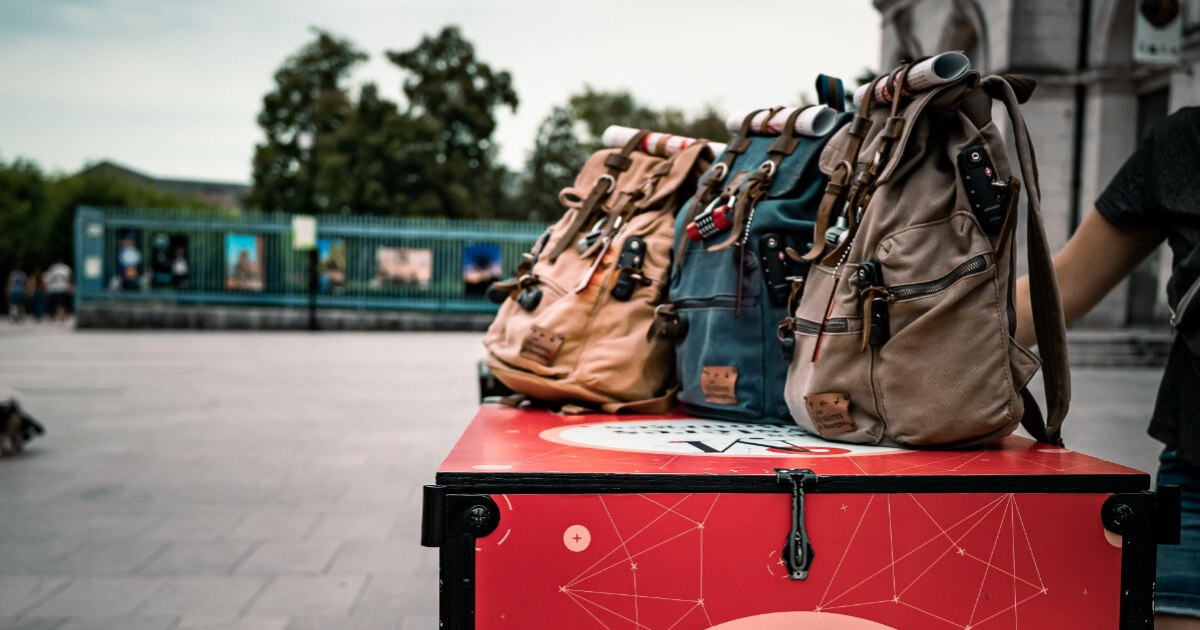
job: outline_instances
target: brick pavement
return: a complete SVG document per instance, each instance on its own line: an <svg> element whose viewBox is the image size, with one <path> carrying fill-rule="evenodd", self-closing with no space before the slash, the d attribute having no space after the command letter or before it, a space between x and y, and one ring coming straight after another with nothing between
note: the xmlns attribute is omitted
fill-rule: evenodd
<svg viewBox="0 0 1200 630"><path fill-rule="evenodd" d="M201 629L436 628L436 551L419 547L420 485L431 482L434 470L476 407L473 361L480 355L479 334L396 334L76 333L48 326L0 326L0 384L21 389L29 409L48 426L48 436L32 443L26 457L0 459L0 628L164 630Z"/></svg>
<svg viewBox="0 0 1200 630"><path fill-rule="evenodd" d="M48 425L49 435L33 443L26 457L0 459L0 629L251 630L436 628L437 551L418 547L421 490L475 408L474 360L480 355L479 334L419 333L81 333L50 326L0 327L0 384L22 389L29 408ZM1153 465L1157 447L1143 433L1158 378L1157 369L1075 371L1075 402L1067 436L1074 448L1145 469Z"/></svg>

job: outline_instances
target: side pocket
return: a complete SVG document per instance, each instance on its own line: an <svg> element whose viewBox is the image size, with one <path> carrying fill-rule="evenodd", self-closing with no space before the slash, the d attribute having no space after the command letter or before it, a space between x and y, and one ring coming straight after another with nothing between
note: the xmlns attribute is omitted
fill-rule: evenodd
<svg viewBox="0 0 1200 630"><path fill-rule="evenodd" d="M994 264L984 272L965 277L940 292L912 300L895 302L889 306L893 327L891 339L878 348L873 373L881 410L891 436L898 442L911 445L959 445L984 436L997 434L1019 421L1019 411L1014 408L1014 378L1010 348L1006 351L1007 332L1004 328Z"/></svg>
<svg viewBox="0 0 1200 630"><path fill-rule="evenodd" d="M739 316L735 318L732 298L715 298L699 304L677 303L676 309L686 326L686 335L676 350L681 381L680 400L691 414L703 417L730 420L758 420L763 416L764 382L759 366L764 348L761 312L756 299L744 302Z"/></svg>
<svg viewBox="0 0 1200 630"><path fill-rule="evenodd" d="M568 372L571 365L558 359L575 353L578 345L575 322L586 314L585 310L589 305L575 299L567 299L565 291L547 276L538 285L544 295L534 312L528 312L511 299L505 301L485 338L485 345L494 358L516 369L527 371L545 378L563 378ZM553 350L553 355L536 352L537 346L531 347L527 343L532 335L539 334L564 335L564 341Z"/></svg>
<svg viewBox="0 0 1200 630"><path fill-rule="evenodd" d="M836 441L877 445L884 437L884 425L878 416L870 375L871 354L861 351L862 320L857 310L854 289L848 279L854 272L851 266L844 267L829 319L825 318L835 286L832 270L815 265L809 274L805 294L797 311L796 344L785 387L785 398L794 422L812 434Z"/></svg>

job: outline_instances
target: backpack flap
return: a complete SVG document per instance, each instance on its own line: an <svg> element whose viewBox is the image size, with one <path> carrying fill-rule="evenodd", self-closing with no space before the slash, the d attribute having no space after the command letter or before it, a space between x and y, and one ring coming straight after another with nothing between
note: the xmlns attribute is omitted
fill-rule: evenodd
<svg viewBox="0 0 1200 630"><path fill-rule="evenodd" d="M713 152L707 142L701 141L686 147L667 161L660 164L642 184L650 193L635 204L639 210L658 207L669 197L675 196L679 200L687 199L694 194L699 174L707 170L713 161ZM682 204L674 202L660 209L673 212Z"/></svg>

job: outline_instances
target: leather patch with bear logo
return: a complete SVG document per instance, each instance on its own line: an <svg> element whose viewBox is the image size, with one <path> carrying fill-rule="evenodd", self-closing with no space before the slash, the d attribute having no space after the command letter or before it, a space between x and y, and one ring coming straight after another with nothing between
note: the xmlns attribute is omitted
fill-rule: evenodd
<svg viewBox="0 0 1200 630"><path fill-rule="evenodd" d="M706 402L717 404L737 404L736 384L738 375L738 368L733 366L703 366L701 376L701 386Z"/></svg>
<svg viewBox="0 0 1200 630"><path fill-rule="evenodd" d="M564 336L534 325L524 339L521 346L520 355L548 367L552 365L565 339Z"/></svg>
<svg viewBox="0 0 1200 630"><path fill-rule="evenodd" d="M809 395L805 397L805 403L810 420L821 436L837 435L854 431L857 427L849 412L850 399L847 393L834 392Z"/></svg>

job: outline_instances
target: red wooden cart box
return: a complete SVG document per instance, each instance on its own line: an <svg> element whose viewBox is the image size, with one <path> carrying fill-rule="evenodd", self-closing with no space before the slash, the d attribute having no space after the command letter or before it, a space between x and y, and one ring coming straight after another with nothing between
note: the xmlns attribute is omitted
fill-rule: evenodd
<svg viewBox="0 0 1200 630"><path fill-rule="evenodd" d="M551 629L716 630L1077 629L1150 628L1155 545L1177 531L1177 494L1149 492L1149 475L1093 457L1014 436L993 450L919 451L829 443L792 427L752 425L677 417L564 416L546 411L484 405L425 491L422 543L441 548L441 622L445 629L514 630Z"/></svg>

